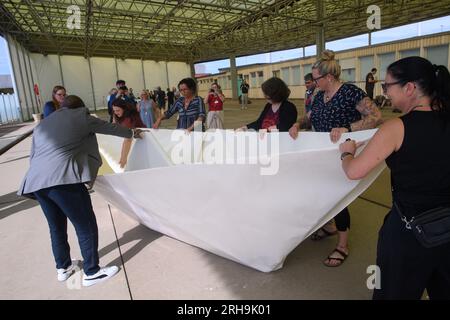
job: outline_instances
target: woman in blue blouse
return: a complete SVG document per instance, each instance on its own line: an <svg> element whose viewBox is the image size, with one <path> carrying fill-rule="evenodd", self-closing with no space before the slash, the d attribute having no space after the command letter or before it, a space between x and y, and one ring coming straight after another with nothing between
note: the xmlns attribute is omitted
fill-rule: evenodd
<svg viewBox="0 0 450 320"><path fill-rule="evenodd" d="M51 113L59 109L66 96L66 89L62 86L57 85L53 88L52 93L52 100L45 103L43 112L44 118L48 117Z"/></svg>
<svg viewBox="0 0 450 320"><path fill-rule="evenodd" d="M352 84L344 83L340 82L341 67L334 58L335 55L333 51L327 50L322 53L321 58L314 64L312 69L313 79L320 91L316 96L313 103L311 113L311 123L314 130L320 132L330 132L330 137L333 143L338 142L342 134L347 132L370 129L374 128L381 123L381 113L373 102L362 89ZM331 235L338 234L338 243L336 247L323 263L330 267L336 267L342 264L348 255L348 236L350 225L350 217L348 208L344 208L335 218L336 228L328 224L317 231L312 237L313 240L319 240ZM298 128L295 124L290 130L290 135L295 139L298 135Z"/></svg>
<svg viewBox="0 0 450 320"><path fill-rule="evenodd" d="M153 126L154 129L158 129L162 120L168 119L178 112L179 114L179 118L177 124L177 129L184 129L190 132L194 129L195 122L201 121L202 125L202 129L204 132L204 124L206 113L204 104L202 98L196 95L197 91L197 86L195 80L191 78L186 78L179 81L178 88L182 95L167 111L162 114Z"/></svg>

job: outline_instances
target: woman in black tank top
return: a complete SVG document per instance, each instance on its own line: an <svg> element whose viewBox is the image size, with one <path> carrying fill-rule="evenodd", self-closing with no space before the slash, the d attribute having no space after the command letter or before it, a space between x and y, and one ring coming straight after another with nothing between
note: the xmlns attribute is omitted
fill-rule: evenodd
<svg viewBox="0 0 450 320"><path fill-rule="evenodd" d="M343 170L350 179L361 179L384 160L390 169L393 198L396 205L386 217L379 234L377 253L377 263L380 282L374 291L373 299L420 299L426 289L430 299L450 299L450 242L431 248L425 248L417 240L412 231L407 229L399 213L400 209L403 217L411 218L427 210L439 207L450 207L450 74L446 67L433 65L426 59L419 57L408 57L395 62L388 67L383 90L391 98L393 105L405 114L401 117L387 121L373 137L366 147L358 156L354 156L359 144L354 141L347 141L340 145Z"/></svg>

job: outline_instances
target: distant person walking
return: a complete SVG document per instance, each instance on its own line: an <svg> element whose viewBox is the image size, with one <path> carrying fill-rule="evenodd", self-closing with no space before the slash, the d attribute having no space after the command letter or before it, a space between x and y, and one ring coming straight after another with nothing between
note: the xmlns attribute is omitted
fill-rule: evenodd
<svg viewBox="0 0 450 320"><path fill-rule="evenodd" d="M378 69L374 68L366 75L366 80L365 89L368 97L372 99L373 101L374 95L374 91L375 83L378 82L375 78L375 75Z"/></svg>
<svg viewBox="0 0 450 320"><path fill-rule="evenodd" d="M244 80L243 81L240 88L241 88L242 95L241 96L241 110L243 109L247 109L248 101L249 84Z"/></svg>
<svg viewBox="0 0 450 320"><path fill-rule="evenodd" d="M217 85L218 84L213 83L206 99L204 103L208 105L208 112L206 121L208 129L223 129L224 127L223 102L224 104L225 97L222 92Z"/></svg>

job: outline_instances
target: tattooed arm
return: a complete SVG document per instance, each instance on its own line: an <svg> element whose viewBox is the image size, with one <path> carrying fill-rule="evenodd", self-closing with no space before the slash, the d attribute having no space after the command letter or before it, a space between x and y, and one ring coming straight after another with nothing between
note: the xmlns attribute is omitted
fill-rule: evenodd
<svg viewBox="0 0 450 320"><path fill-rule="evenodd" d="M381 113L373 101L369 97L365 97L360 101L356 107L357 110L361 113L362 119L358 121L351 124L351 131L356 131L370 129L374 128L382 123L382 117Z"/></svg>

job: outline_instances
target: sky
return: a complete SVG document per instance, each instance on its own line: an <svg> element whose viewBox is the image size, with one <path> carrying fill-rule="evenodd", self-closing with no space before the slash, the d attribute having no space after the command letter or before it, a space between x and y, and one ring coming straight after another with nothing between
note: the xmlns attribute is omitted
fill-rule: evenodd
<svg viewBox="0 0 450 320"><path fill-rule="evenodd" d="M372 44L377 44L392 41L442 32L450 31L450 16L439 18L394 28L378 31L372 33ZM236 65L239 66L257 63L270 63L299 58L303 57L303 48L285 50L262 54L240 57L236 58ZM354 48L368 45L368 34L358 36L326 43L326 48L336 51ZM218 73L220 68L226 68L230 67L229 59L197 64L195 66L196 73ZM10 74L10 67L7 50L6 41L0 36L0 74ZM315 46L310 46L305 49L305 56L312 56L316 54L316 50Z"/></svg>
<svg viewBox="0 0 450 320"><path fill-rule="evenodd" d="M6 43L6 41L0 35L0 75L9 74L11 73L10 69L10 65L8 55L8 51Z"/></svg>

